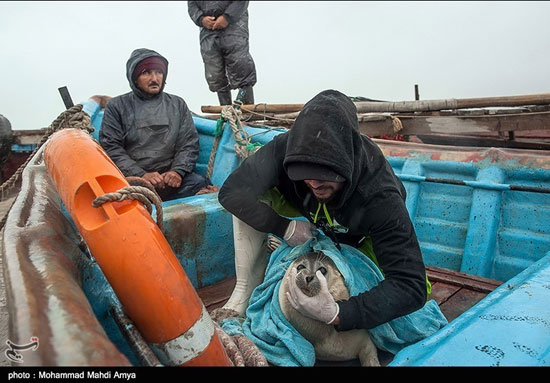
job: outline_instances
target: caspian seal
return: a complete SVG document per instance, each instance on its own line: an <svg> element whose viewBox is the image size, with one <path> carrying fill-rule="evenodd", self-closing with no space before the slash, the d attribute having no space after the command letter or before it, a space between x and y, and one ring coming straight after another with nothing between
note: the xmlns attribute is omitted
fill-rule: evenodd
<svg viewBox="0 0 550 383"><path fill-rule="evenodd" d="M335 300L347 300L350 296L343 277L332 260L322 252L309 252L296 259L290 266L286 272L280 287L278 298L283 314L298 332L314 346L315 354L317 359L327 361L344 361L359 358L362 366L380 366L377 354L377 350L367 330L360 329L338 332L334 326L304 316L292 307L286 296L290 275L290 270L295 267L297 271L296 280L297 285L307 296L316 296L320 290L320 282L316 275L318 269L326 278L329 291Z"/></svg>

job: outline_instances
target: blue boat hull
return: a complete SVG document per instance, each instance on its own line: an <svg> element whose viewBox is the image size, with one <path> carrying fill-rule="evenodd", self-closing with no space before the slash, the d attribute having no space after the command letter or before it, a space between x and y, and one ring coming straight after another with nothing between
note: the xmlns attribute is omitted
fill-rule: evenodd
<svg viewBox="0 0 550 383"><path fill-rule="evenodd" d="M550 193L511 190L510 185L528 186L542 191L550 186L550 153L541 151L463 148L454 148L377 140L379 145L407 190L407 206L418 236L426 264L505 282L499 288L431 337L399 352L389 365L483 365L548 365L550 361ZM116 324L110 308L121 306L99 267L87 251L40 164L34 161L26 171L21 192L8 218L3 239L10 315L10 340L27 343L30 336L39 336L46 347L25 355L25 365L138 365L142 363ZM219 205L216 193L163 202L165 235L194 286L198 289L214 285L234 277L234 253L231 215ZM221 186L228 175L241 163L234 150L235 140L227 127L220 138L211 179L214 185ZM200 136L200 153L196 171L205 175L215 137L216 121L193 117ZM264 144L283 131L248 127L247 132L259 143ZM84 109L92 116L92 125L98 129L101 123L102 113L96 104L87 102ZM50 241L58 241L59 250L51 250ZM62 292L68 288L78 290L67 296ZM30 251L21 251L23 242ZM36 194L40 188L42 196Z"/></svg>

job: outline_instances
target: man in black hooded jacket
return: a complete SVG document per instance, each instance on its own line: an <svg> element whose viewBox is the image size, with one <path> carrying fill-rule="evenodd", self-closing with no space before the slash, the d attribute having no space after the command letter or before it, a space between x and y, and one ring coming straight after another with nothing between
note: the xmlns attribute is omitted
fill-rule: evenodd
<svg viewBox="0 0 550 383"><path fill-rule="evenodd" d="M106 105L99 137L100 143L109 156L126 177L131 176L141 177L153 184L162 200L181 198L195 194L211 185L209 180L193 171L199 154L199 136L193 122L192 115L183 98L163 92L167 75L168 62L163 56L152 50L141 48L133 51L126 65L127 75L131 92L112 98Z"/></svg>
<svg viewBox="0 0 550 383"><path fill-rule="evenodd" d="M418 241L405 204L406 192L379 148L371 139L359 133L356 107L347 96L337 91L327 90L317 95L305 105L289 132L279 135L242 163L226 180L219 193L219 202L235 216L235 236L237 285L231 298L224 308L243 313L252 290L262 279L264 275L256 275L264 266L261 247L263 233L272 233L285 240L291 247L304 243L313 235L311 229L319 227L338 244L343 243L357 247L377 263L386 278L377 286L346 301L335 302L328 292L314 297L292 296L289 302L304 315L335 325L338 331L360 328L369 329L422 308L427 298L427 282L424 265ZM245 249L246 255L237 241L244 236L244 242L256 244ZM238 272L248 263L257 263L251 270ZM308 221L284 218L300 214ZM297 211L295 215L287 214L292 210ZM269 194L279 196L267 198Z"/></svg>
<svg viewBox="0 0 550 383"><path fill-rule="evenodd" d="M211 91L217 93L220 105L232 105L231 89L240 89L240 101L244 104L254 104L253 87L256 83L256 71L255 64L249 50L248 9L248 1L188 1L188 12L191 19L200 29L200 47L205 69L205 77Z"/></svg>

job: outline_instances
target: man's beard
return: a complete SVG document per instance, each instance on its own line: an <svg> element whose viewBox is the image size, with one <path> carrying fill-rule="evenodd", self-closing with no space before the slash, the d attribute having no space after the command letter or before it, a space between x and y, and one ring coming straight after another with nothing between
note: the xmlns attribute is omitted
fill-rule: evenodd
<svg viewBox="0 0 550 383"><path fill-rule="evenodd" d="M310 190L317 201L321 203L327 203L334 199L334 198L338 193L336 190L331 187L322 187L324 188L319 188L316 190L330 191L330 194L323 196L317 196L314 191L314 190L310 188Z"/></svg>

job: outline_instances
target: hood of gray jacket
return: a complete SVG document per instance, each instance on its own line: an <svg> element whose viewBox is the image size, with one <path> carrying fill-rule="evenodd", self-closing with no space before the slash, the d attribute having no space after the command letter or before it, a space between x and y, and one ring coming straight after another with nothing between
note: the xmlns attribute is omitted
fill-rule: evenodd
<svg viewBox="0 0 550 383"><path fill-rule="evenodd" d="M151 97L154 98L161 94L164 89L165 84L168 73L168 60L157 52L153 50L145 48L140 48L135 50L131 53L130 57L127 62L126 67L126 73L130 86L132 90L139 98L144 99L151 98L146 96L137 86L132 79L132 75L138 63L147 58L152 57L159 57L165 62L166 66L166 73L164 73L163 80L160 92L156 95Z"/></svg>

